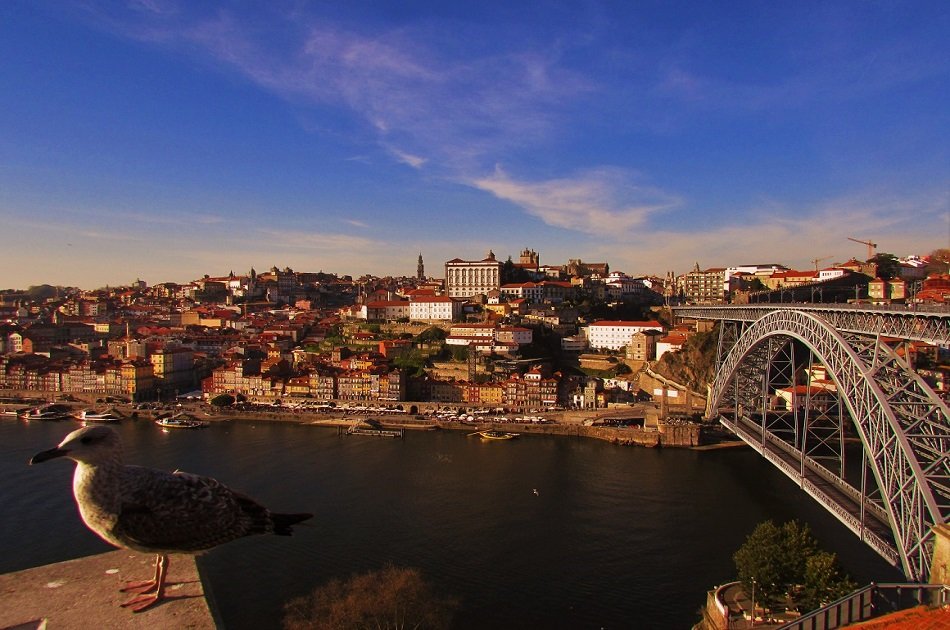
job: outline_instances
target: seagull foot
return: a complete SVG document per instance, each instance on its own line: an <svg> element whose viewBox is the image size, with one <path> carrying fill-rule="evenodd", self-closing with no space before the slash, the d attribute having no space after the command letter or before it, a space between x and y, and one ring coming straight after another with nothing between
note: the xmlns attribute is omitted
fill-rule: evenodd
<svg viewBox="0 0 950 630"><path fill-rule="evenodd" d="M121 588L119 592L130 593L136 593L145 594L151 591L157 590L158 585L155 580L146 580L148 581L128 582L125 587Z"/></svg>
<svg viewBox="0 0 950 630"><path fill-rule="evenodd" d="M161 601L164 597L164 587L169 563L167 555L157 554L155 565L155 577L151 580L136 582L129 582L120 592L138 593L140 595L120 605L121 607L130 608L134 612L140 612Z"/></svg>
<svg viewBox="0 0 950 630"><path fill-rule="evenodd" d="M119 605L124 608L131 608L132 612L137 613L142 611L161 601L163 598L163 594L159 592L143 594Z"/></svg>

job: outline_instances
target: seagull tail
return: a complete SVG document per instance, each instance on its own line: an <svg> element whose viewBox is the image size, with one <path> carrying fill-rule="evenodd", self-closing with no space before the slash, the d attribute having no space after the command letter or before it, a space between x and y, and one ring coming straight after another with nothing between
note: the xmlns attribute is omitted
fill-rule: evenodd
<svg viewBox="0 0 950 630"><path fill-rule="evenodd" d="M313 515L308 513L284 514L277 513L271 515L273 526L273 533L277 535L284 535L288 536L292 534L292 526L313 517Z"/></svg>

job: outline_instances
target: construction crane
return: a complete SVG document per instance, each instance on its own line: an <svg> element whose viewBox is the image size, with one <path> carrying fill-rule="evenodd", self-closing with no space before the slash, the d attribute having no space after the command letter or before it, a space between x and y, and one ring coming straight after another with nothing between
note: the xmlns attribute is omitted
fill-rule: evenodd
<svg viewBox="0 0 950 630"><path fill-rule="evenodd" d="M874 258L874 252L878 245L872 242L858 239L847 237L848 240L866 245L868 248L868 253L867 260Z"/></svg>
<svg viewBox="0 0 950 630"><path fill-rule="evenodd" d="M819 263L825 260L832 258L831 256L827 256L823 257L817 258L811 261L814 265L815 266L815 270L818 271L819 267Z"/></svg>

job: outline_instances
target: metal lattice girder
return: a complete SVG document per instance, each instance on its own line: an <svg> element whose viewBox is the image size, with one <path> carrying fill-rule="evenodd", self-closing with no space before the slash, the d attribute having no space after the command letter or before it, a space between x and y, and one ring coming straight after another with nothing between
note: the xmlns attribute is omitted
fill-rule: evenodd
<svg viewBox="0 0 950 630"><path fill-rule="evenodd" d="M798 310L815 314L840 331L871 335L882 335L906 340L921 341L945 347L950 346L950 312L933 305L874 307L863 305L835 304L755 304L741 306L735 305L674 307L674 311L678 317L740 322L755 322L773 310Z"/></svg>
<svg viewBox="0 0 950 630"><path fill-rule="evenodd" d="M950 410L912 369L888 346L880 342L880 337L839 332L826 320L811 311L773 309L747 328L720 365L710 398L711 409L717 409L721 400L735 407L737 420L743 415L739 405L756 405L755 391L762 388L763 361L770 360L768 339L778 337L792 337L806 344L828 370L859 434L889 522L901 564L907 577L914 580L926 579L932 554L934 525L945 522L950 514Z"/></svg>

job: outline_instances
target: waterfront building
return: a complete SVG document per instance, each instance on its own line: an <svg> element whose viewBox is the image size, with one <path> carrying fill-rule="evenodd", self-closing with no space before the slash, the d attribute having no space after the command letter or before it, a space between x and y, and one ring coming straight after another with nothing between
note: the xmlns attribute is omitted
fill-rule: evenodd
<svg viewBox="0 0 950 630"><path fill-rule="evenodd" d="M193 352L190 348L179 347L175 348L157 350L150 355L149 359L152 365L156 388L164 392L172 392L177 389L182 391L186 391L194 387L195 381L194 359Z"/></svg>
<svg viewBox="0 0 950 630"><path fill-rule="evenodd" d="M445 287L447 296L451 298L469 298L480 295L487 295L490 291L500 289L502 263L496 260L494 253L490 251L485 259L478 261L466 261L456 258L445 263Z"/></svg>
<svg viewBox="0 0 950 630"><path fill-rule="evenodd" d="M504 399L504 388L502 384L498 383L480 383L470 382L465 384L465 393L463 402L485 406L497 407L503 405Z"/></svg>
<svg viewBox="0 0 950 630"><path fill-rule="evenodd" d="M540 370L535 368L522 375L514 374L502 383L504 394L503 405L515 409L524 410L550 408L558 404L558 379L552 378L545 378Z"/></svg>

